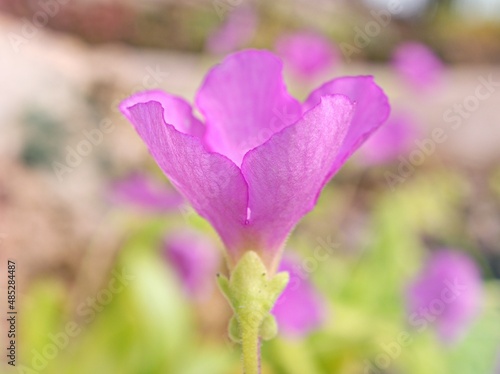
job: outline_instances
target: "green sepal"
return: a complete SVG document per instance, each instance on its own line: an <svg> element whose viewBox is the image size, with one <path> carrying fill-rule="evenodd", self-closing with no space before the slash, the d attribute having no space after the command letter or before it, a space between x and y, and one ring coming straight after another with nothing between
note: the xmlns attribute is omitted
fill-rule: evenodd
<svg viewBox="0 0 500 374"><path fill-rule="evenodd" d="M262 340L268 341L276 337L278 333L278 326L275 318L272 314L268 314L267 316L262 323L260 327L259 334Z"/></svg>
<svg viewBox="0 0 500 374"><path fill-rule="evenodd" d="M240 330L238 321L234 315L233 315L229 323L229 329L228 327L229 336L232 341L236 343L241 344L241 332Z"/></svg>
<svg viewBox="0 0 500 374"><path fill-rule="evenodd" d="M283 291L288 283L290 275L286 272L282 272L270 277L268 271L257 253L249 250L240 260L233 270L229 279L222 275L218 275L218 283L221 290L229 302L234 312L234 315L231 320L229 326L229 335L233 341L240 343L243 330L257 329L260 338L264 340L269 340L273 338L277 335L278 329L275 318L270 313L276 301Z"/></svg>

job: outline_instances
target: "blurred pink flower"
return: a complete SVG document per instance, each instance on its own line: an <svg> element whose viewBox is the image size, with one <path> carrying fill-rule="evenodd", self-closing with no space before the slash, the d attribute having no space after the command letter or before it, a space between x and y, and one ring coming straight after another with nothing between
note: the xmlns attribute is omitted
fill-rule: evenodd
<svg viewBox="0 0 500 374"><path fill-rule="evenodd" d="M252 7L246 6L238 6L228 14L227 18L220 28L216 29L209 37L206 42L206 49L213 54L223 54L235 51L247 45L255 35L258 27L258 15Z"/></svg>
<svg viewBox="0 0 500 374"><path fill-rule="evenodd" d="M408 293L408 307L410 315L410 324L423 330L429 323L434 326L440 338L446 343L451 343L459 339L473 322L479 311L482 298L482 283L479 271L474 261L464 254L452 249L442 249L432 255L422 272L411 286Z"/></svg>
<svg viewBox="0 0 500 374"><path fill-rule="evenodd" d="M202 299L210 296L214 284L213 279L215 279L219 265L220 255L210 238L194 230L183 230L183 231L171 233L164 238L163 247L163 254L175 271L185 289L187 296L196 299Z"/></svg>
<svg viewBox="0 0 500 374"><path fill-rule="evenodd" d="M407 42L398 46L394 52L392 62L394 68L408 84L419 90L424 90L434 88L439 82L443 73L444 67L441 61L430 48L423 44L415 42Z"/></svg>
<svg viewBox="0 0 500 374"><path fill-rule="evenodd" d="M269 269L274 270L278 265L282 248L289 234L302 217L313 208L323 187L345 162L386 119L390 110L387 98L371 77L345 77L330 81L311 93L303 105L288 94L282 79L282 62L267 51L249 50L230 55L209 72L196 97L197 107L204 116L206 125L203 136L199 135L201 122L195 119L187 102L182 99L160 91L151 91L137 94L123 101L120 108L149 148L151 154L172 183L187 199L198 213L210 222L220 235L228 252L229 266L234 266L246 251L255 250Z"/></svg>
<svg viewBox="0 0 500 374"><path fill-rule="evenodd" d="M276 51L283 59L285 63L285 67L290 69L291 73L301 80L310 80L323 73L334 66L339 61L339 53L332 43L324 36L318 33L310 31L302 31L284 35L279 38L276 43Z"/></svg>
<svg viewBox="0 0 500 374"><path fill-rule="evenodd" d="M407 113L400 113L392 115L384 126L367 141L360 151L361 160L366 164L371 165L389 163L395 160L400 156L407 154L415 147L415 142L420 134L420 128L415 122L414 117Z"/></svg>
<svg viewBox="0 0 500 374"><path fill-rule="evenodd" d="M278 271L288 271L290 276L290 281L285 290L277 301L272 312L276 318L278 323L280 333L290 338L300 338L320 328L326 319L326 301L313 285L308 279L308 274L301 267L300 260L287 254L283 259Z"/></svg>
<svg viewBox="0 0 500 374"><path fill-rule="evenodd" d="M134 173L121 180L113 182L108 192L109 198L114 204L132 207L141 210L153 212L167 212L175 210L182 205L184 201L181 195L176 191L158 182L145 174L139 173Z"/></svg>

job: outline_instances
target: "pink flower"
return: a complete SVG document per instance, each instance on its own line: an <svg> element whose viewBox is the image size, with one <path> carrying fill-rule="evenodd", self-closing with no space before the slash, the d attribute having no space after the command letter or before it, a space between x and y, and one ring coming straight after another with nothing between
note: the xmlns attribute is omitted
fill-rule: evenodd
<svg viewBox="0 0 500 374"><path fill-rule="evenodd" d="M480 274L476 264L466 255L455 250L443 249L437 252L431 257L420 275L411 286L408 293L408 307L410 315L410 323L419 329L423 329L428 325L433 325L444 342L450 343L458 339L468 328L474 320L478 313L481 301L482 285Z"/></svg>
<svg viewBox="0 0 500 374"><path fill-rule="evenodd" d="M398 46L393 55L393 67L401 76L405 80L416 89L423 90L433 88L438 84L443 72L443 65L439 58L426 45L415 42L408 42Z"/></svg>
<svg viewBox="0 0 500 374"><path fill-rule="evenodd" d="M111 186L109 192L109 198L114 204L129 206L142 210L153 212L167 212L175 210L183 204L183 198L178 192L165 186L145 174L137 173L133 173L125 178L115 182Z"/></svg>
<svg viewBox="0 0 500 374"><path fill-rule="evenodd" d="M301 268L299 259L288 255L282 260L279 271L287 271L290 275L290 281L282 294L275 304L273 311L278 323L280 333L291 338L300 338L318 329L325 322L326 316L326 302L318 291L314 288L313 284L309 282L307 273Z"/></svg>
<svg viewBox="0 0 500 374"><path fill-rule="evenodd" d="M299 78L305 80L311 79L331 68L339 59L339 54L335 47L327 38L320 34L310 31L301 31L281 36L276 43L276 50L279 55L283 57L286 67L290 69L293 74Z"/></svg>
<svg viewBox="0 0 500 374"><path fill-rule="evenodd" d="M256 33L258 24L258 17L254 9L248 6L239 6L230 12L224 24L210 35L206 43L206 49L214 54L223 54L235 51L249 43Z"/></svg>
<svg viewBox="0 0 500 374"><path fill-rule="evenodd" d="M267 51L249 50L230 55L209 72L196 96L196 104L205 119L205 126L193 116L189 104L182 99L160 91L151 91L137 94L125 100L120 109L134 126L156 161L175 187L181 192L199 214L211 223L222 239L228 252L229 264L232 268L249 249L256 251L270 270L277 269L282 248L289 234L302 217L313 208L323 187L345 162L386 119L390 110L386 96L370 77L344 77L329 82L313 92L303 105L288 94L282 79L282 62Z"/></svg>
<svg viewBox="0 0 500 374"><path fill-rule="evenodd" d="M420 133L419 129L412 116L406 113L400 113L392 116L382 128L367 141L360 151L360 155L366 164L371 165L389 163L395 160L400 156L407 154L415 147L415 141Z"/></svg>
<svg viewBox="0 0 500 374"><path fill-rule="evenodd" d="M217 249L209 238L193 230L185 230L170 234L164 238L163 247L163 252L165 257L173 267L180 279L188 296L197 299L202 299L210 296L213 286L213 282L219 266L220 255Z"/></svg>

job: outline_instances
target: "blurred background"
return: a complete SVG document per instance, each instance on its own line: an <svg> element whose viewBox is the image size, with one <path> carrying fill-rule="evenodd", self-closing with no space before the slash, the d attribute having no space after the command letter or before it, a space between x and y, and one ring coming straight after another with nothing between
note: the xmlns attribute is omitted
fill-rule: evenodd
<svg viewBox="0 0 500 374"><path fill-rule="evenodd" d="M231 52L247 48L269 49L282 56L288 90L301 101L323 82L345 75L372 75L389 97L393 111L386 127L363 147L326 187L315 210L302 221L288 240L287 251L293 258L294 291L276 310L281 336L263 345L263 374L451 373L500 374L500 0L289 0L263 1L241 0L0 0L0 241L2 346L7 347L7 258L17 261L17 368L10 367L2 352L0 373L240 374L239 347L229 340L226 330L231 311L215 285L215 273L227 273L218 236L171 187L130 125L117 110L120 101L137 91L159 88L192 101L207 71Z"/></svg>

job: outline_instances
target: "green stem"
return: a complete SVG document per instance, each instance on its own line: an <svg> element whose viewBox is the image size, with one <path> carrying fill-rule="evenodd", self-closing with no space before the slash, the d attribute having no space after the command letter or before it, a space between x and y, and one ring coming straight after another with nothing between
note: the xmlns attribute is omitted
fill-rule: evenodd
<svg viewBox="0 0 500 374"><path fill-rule="evenodd" d="M244 374L261 374L260 365L260 346L259 329L259 325L253 326L248 326L242 330L241 335L242 354L242 358ZM244 324L246 322L241 322Z"/></svg>
<svg viewBox="0 0 500 374"><path fill-rule="evenodd" d="M288 273L279 273L270 277L265 266L256 252L248 251L240 260L231 273L230 279L219 275L218 282L221 290L233 308L234 316L230 323L229 332L232 339L242 344L242 349L244 374L260 374L260 339L268 340L273 338L277 333L277 327L275 319L270 313L277 299L288 283L289 278Z"/></svg>

